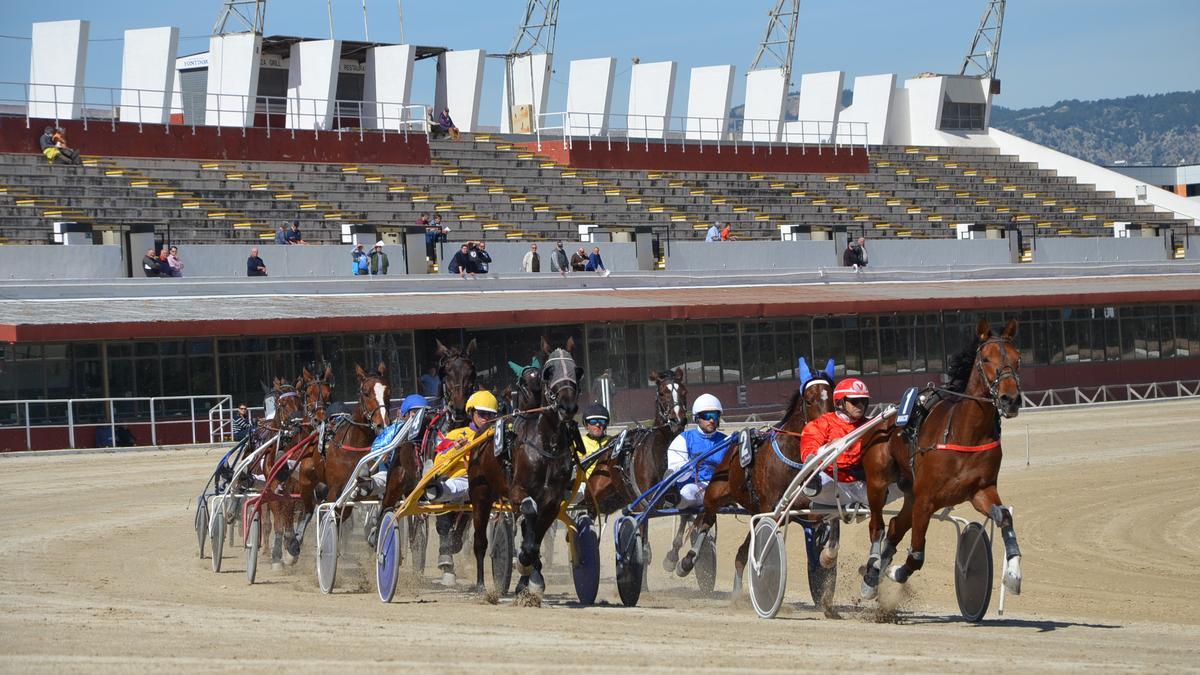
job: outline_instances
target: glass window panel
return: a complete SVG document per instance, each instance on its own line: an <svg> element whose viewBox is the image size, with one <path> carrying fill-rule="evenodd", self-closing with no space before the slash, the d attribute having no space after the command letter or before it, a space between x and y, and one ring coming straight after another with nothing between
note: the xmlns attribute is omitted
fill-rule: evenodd
<svg viewBox="0 0 1200 675"><path fill-rule="evenodd" d="M1173 309L1171 306L1160 306L1158 309L1158 334L1160 345L1159 358L1173 358L1176 354Z"/></svg>

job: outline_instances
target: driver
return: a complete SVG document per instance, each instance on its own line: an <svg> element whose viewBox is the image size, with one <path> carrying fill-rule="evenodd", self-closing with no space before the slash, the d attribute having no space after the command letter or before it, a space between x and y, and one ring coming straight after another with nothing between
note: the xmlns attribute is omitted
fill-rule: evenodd
<svg viewBox="0 0 1200 675"><path fill-rule="evenodd" d="M429 407L427 399L419 394L412 394L403 399L400 410L400 419L395 421L392 426L399 428L406 422L420 411ZM386 488L387 476L390 469L390 464L395 452L393 450L393 456L386 459L379 464L375 473L370 476L376 491L381 492Z"/></svg>
<svg viewBox="0 0 1200 675"><path fill-rule="evenodd" d="M870 403L870 394L864 382L856 378L847 378L838 383L833 392L834 410L819 417L805 426L801 438L801 461L806 462L818 453L823 445L845 436L864 423L865 415ZM833 484L835 475L843 490L850 498L851 502L867 503L861 459L862 449L860 441L847 448L827 470L819 474L819 484L815 481L808 484L803 493L815 502L826 503L836 503L837 489Z"/></svg>
<svg viewBox="0 0 1200 675"><path fill-rule="evenodd" d="M685 430L672 441L667 450L668 474L673 473L692 460L709 452L726 439L726 434L717 431L723 409L721 402L714 396L706 393L696 398L691 409L697 428ZM727 449L710 456L696 465L695 470L680 477L678 481L680 500L677 507L683 509L702 505L705 490Z"/></svg>

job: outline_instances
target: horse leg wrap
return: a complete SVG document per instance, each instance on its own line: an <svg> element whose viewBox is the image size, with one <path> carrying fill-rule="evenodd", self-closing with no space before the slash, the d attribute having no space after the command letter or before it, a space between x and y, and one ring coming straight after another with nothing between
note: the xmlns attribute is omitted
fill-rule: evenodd
<svg viewBox="0 0 1200 675"><path fill-rule="evenodd" d="M537 505L532 497L527 496L522 501L520 505L520 510L521 514L527 517L531 517L537 515Z"/></svg>
<svg viewBox="0 0 1200 675"><path fill-rule="evenodd" d="M526 564L518 560L517 568L520 576L525 577L529 576L532 572L534 570L534 566L531 564Z"/></svg>
<svg viewBox="0 0 1200 675"><path fill-rule="evenodd" d="M1011 559L1021 555L1012 521L1011 509L1007 507L999 505L993 505L991 508L991 518L1000 526L1002 539L1004 543L1006 559Z"/></svg>

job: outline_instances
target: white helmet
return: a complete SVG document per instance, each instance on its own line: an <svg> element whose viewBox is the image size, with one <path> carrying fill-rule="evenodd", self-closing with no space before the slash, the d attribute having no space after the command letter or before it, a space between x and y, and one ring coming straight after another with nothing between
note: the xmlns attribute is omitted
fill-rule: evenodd
<svg viewBox="0 0 1200 675"><path fill-rule="evenodd" d="M710 411L715 411L719 413L723 412L723 408L721 402L714 395L705 393L696 398L692 407L692 412L693 416L699 415L700 413Z"/></svg>

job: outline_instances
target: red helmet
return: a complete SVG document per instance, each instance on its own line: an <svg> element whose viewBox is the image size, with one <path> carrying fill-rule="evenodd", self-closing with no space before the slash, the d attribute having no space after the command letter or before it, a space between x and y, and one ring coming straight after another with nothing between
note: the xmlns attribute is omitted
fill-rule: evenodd
<svg viewBox="0 0 1200 675"><path fill-rule="evenodd" d="M846 378L839 382L836 386L833 393L833 399L835 403L845 398L870 398L870 393L864 382L856 378Z"/></svg>

